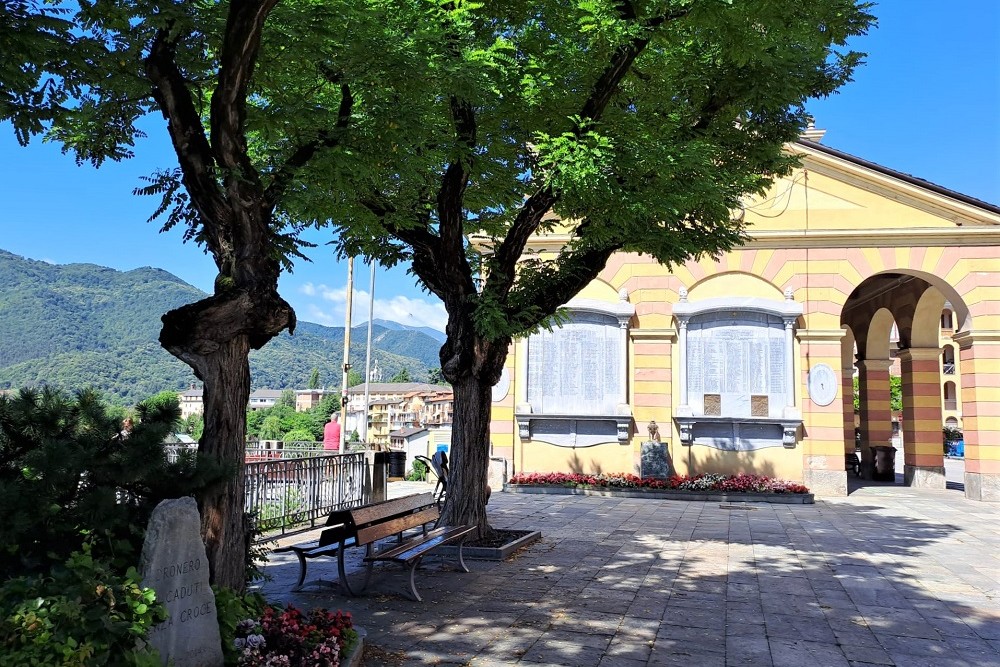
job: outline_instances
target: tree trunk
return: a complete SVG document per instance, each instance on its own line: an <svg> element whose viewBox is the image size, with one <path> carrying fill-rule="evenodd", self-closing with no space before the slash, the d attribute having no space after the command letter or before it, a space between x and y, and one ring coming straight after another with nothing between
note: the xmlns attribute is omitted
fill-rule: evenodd
<svg viewBox="0 0 1000 667"><path fill-rule="evenodd" d="M481 539L487 537L491 531L486 513L488 468L490 447L489 432L492 385L470 374L453 383L454 401L453 429L451 439L450 478L442 522L447 525L472 524L479 527L476 537Z"/></svg>
<svg viewBox="0 0 1000 667"><path fill-rule="evenodd" d="M212 583L239 591L245 590L246 576L247 533L244 519L245 505L245 477L244 472L246 429L246 412L251 385L248 357L250 347L247 335L241 335L220 346L218 351L205 357L202 367L204 386L204 429L198 451L219 461L236 463L235 473L223 484L208 490L199 500L204 538Z"/></svg>
<svg viewBox="0 0 1000 667"><path fill-rule="evenodd" d="M230 290L173 310L163 316L159 342L166 350L189 365L204 384L204 431L199 443L199 451L232 468L234 477L217 487L205 490L198 499L212 583L242 592L246 587L247 535L244 517L245 505L244 477L246 430L246 411L251 385L248 356L251 349L258 349L284 329L294 330L295 313L276 291L276 271L270 271L271 281L258 281L257 290ZM253 268L249 262L243 262L243 269Z"/></svg>
<svg viewBox="0 0 1000 667"><path fill-rule="evenodd" d="M489 431L493 386L499 378L508 353L509 339L497 340L483 339L476 334L470 311L463 308L457 308L450 313L447 329L448 338L441 349L442 374L452 384L454 395L453 427L450 452L450 474L447 498L442 514L442 523L449 525L474 525L478 526L477 539L486 539L492 531L487 520L486 507L488 499L487 483L490 447Z"/></svg>

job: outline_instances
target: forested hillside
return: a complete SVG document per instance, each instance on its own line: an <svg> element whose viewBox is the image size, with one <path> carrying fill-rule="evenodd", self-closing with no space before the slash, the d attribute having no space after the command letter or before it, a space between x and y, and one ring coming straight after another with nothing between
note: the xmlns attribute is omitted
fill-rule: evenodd
<svg viewBox="0 0 1000 667"><path fill-rule="evenodd" d="M93 385L114 402L133 403L163 389L182 389L197 380L189 368L158 346L160 317L165 311L204 297L204 293L164 270L146 267L125 272L89 264L55 265L28 259L0 250L0 388L15 388L28 385L53 384L71 390ZM322 385L340 387L344 330L301 321L294 336L284 334L251 355L253 388L304 388L314 367L319 369ZM373 339L374 354L388 377L405 366L415 380L425 380L428 368L437 366L439 342L421 332L410 329L391 330L376 324ZM356 327L352 337L352 362L355 369L363 370L365 327Z"/></svg>

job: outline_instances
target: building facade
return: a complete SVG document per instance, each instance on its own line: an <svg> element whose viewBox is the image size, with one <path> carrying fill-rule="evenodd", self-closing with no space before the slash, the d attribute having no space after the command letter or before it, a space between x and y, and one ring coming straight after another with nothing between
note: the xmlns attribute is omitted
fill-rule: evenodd
<svg viewBox="0 0 1000 667"><path fill-rule="evenodd" d="M799 481L821 494L846 494L845 452L854 452L857 419L865 468L870 471L873 448L894 442L888 378L895 362L902 380L901 444L907 484L944 488L942 426L956 423L964 429L967 497L1000 502L1000 259L1000 208L821 145L818 131L788 147L802 156L802 166L776 182L768 195L747 203L743 211L751 240L731 252L669 268L647 256L616 253L596 280L567 305L570 323L515 342L494 395L491 430L493 455L509 458L515 471L638 472L643 441L659 439L665 444L671 470L678 474L753 472ZM543 254L556 252L569 238L556 232L533 239L530 248ZM859 388L857 416L854 407L854 376Z"/></svg>

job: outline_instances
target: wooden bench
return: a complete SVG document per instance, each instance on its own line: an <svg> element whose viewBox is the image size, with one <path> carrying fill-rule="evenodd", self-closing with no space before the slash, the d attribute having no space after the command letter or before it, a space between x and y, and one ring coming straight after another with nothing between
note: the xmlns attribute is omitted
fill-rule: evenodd
<svg viewBox="0 0 1000 667"><path fill-rule="evenodd" d="M308 558L337 555L339 582L349 594L356 596L366 589L372 576L374 564L379 561L395 562L409 569L409 586L412 597L417 601L422 600L415 587L415 570L424 556L440 546L458 543L458 563L464 573L469 571L464 562L462 548L465 539L475 530L475 526L438 526L429 530L428 525L437 523L441 515L432 494L420 494L332 513L326 522L328 526L317 541L278 548L276 552L294 552L300 560L300 572L298 582L293 590L301 589L305 578ZM359 587L352 586L345 569L345 553L349 547L365 547L366 572L363 584ZM377 542L394 535L398 538L396 543L378 546ZM419 529L420 533L403 538L404 531Z"/></svg>

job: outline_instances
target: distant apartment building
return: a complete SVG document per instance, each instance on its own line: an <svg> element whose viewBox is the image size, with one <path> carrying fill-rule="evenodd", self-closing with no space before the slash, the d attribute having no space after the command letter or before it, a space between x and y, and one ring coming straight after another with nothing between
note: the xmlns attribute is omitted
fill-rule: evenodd
<svg viewBox="0 0 1000 667"><path fill-rule="evenodd" d="M451 390L441 386L423 383L371 383L369 390L369 403L365 406L365 384L349 388L345 426L349 432L356 431L360 434L364 433L363 425L367 414L368 424L368 440L373 444L390 445L390 433L404 429L418 428L430 424L439 425L451 422L453 400Z"/></svg>
<svg viewBox="0 0 1000 667"><path fill-rule="evenodd" d="M273 407L282 394L282 390L266 389L259 389L252 392L249 397L248 408L255 411Z"/></svg>
<svg viewBox="0 0 1000 667"><path fill-rule="evenodd" d="M204 413L203 392L202 388L192 384L189 389L179 393L179 403L181 414L181 419L186 419L193 415L201 415Z"/></svg>
<svg viewBox="0 0 1000 667"><path fill-rule="evenodd" d="M339 393L333 390L319 389L306 389L302 390L295 390L295 411L302 412L308 411L318 406L325 398Z"/></svg>
<svg viewBox="0 0 1000 667"><path fill-rule="evenodd" d="M192 415L204 413L203 388L192 384L190 388L178 394L181 412L181 418L185 419ZM338 392L322 389L315 390L295 390L295 411L307 411L317 406L325 397L336 394ZM252 391L248 403L248 409L255 411L274 407L284 390L268 389L264 388Z"/></svg>

